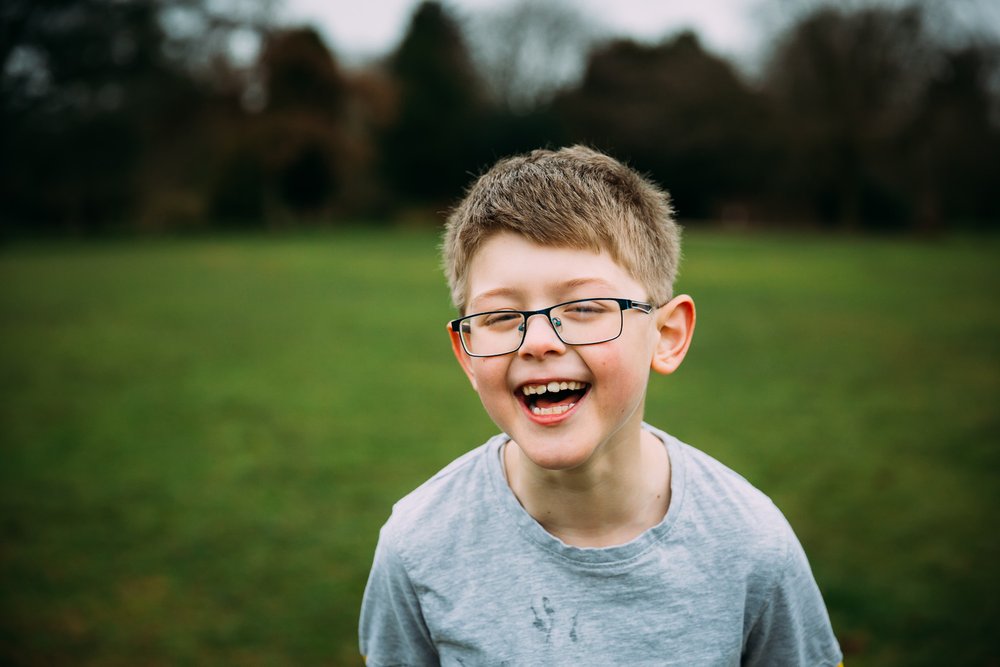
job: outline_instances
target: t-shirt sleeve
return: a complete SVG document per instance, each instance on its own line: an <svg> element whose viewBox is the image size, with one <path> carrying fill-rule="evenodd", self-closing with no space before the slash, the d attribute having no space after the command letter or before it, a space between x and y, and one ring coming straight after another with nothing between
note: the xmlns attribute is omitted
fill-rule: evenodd
<svg viewBox="0 0 1000 667"><path fill-rule="evenodd" d="M802 548L795 536L791 534L787 558L769 595L764 601L760 614L751 627L744 645L742 666L812 666L835 667L842 661L841 651L833 632L825 605Z"/></svg>
<svg viewBox="0 0 1000 667"><path fill-rule="evenodd" d="M384 527L377 545L373 564L363 598L359 628L359 644L367 665L379 667L393 665L436 665L439 661L422 614L418 597L401 559L394 551Z"/></svg>

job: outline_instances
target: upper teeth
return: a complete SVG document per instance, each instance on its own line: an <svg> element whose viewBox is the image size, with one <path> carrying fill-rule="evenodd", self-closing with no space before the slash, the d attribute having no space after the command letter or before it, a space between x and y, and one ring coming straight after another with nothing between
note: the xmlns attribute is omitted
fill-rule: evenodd
<svg viewBox="0 0 1000 667"><path fill-rule="evenodd" d="M522 392L526 395L539 394L543 394L547 392L554 392L568 390L581 390L586 386L585 383L574 381L567 381L559 382L553 381L546 384L530 385L523 385Z"/></svg>

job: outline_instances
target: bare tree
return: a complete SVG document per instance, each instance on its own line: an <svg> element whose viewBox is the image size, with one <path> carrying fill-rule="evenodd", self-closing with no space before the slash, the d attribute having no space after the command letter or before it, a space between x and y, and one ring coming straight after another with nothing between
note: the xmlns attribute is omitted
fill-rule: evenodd
<svg viewBox="0 0 1000 667"><path fill-rule="evenodd" d="M575 8L563 0L540 2L533 0L516 0L495 10L473 16L468 22L472 54L495 102L511 111L525 112L551 99L560 88L577 83L582 76L588 53L599 36L597 29Z"/></svg>

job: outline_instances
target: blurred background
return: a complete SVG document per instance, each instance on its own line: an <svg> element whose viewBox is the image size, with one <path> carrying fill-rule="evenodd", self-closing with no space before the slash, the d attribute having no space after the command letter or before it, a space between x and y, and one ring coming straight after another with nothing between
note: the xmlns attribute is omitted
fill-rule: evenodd
<svg viewBox="0 0 1000 667"><path fill-rule="evenodd" d="M989 227L998 219L998 123L1000 8L988 0L823 3L809 0L716 0L685 10L680 2L587 3L480 0L442 4L387 0L362 4L289 0L287 5L233 0L8 1L3 6L0 207L5 233L156 231L318 224L349 220L437 220L432 214L452 204L471 177L500 156L537 147L582 142L613 152L670 188L682 217L741 225L782 223L854 229L938 230L954 226ZM298 16L316 23L287 23Z"/></svg>
<svg viewBox="0 0 1000 667"><path fill-rule="evenodd" d="M651 382L646 418L739 470L778 502L806 547L849 665L1000 665L1000 540L995 514L1000 498L1000 291L1000 5L990 0L714 0L706 2L561 0L370 0L364 3L312 0L4 0L0 19L0 663L16 665L357 664L357 613L378 530L395 500L495 431L451 357L443 326L453 316L436 255L440 223L472 178L502 155L584 142L628 162L669 190L687 234L680 284L699 304L699 334L680 374Z"/></svg>

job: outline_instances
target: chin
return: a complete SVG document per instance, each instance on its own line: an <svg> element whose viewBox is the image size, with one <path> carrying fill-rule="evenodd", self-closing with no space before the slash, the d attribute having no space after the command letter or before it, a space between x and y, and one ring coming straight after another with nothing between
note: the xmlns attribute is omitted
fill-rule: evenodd
<svg viewBox="0 0 1000 667"><path fill-rule="evenodd" d="M554 472L574 469L589 461L595 449L593 446L583 445L579 442L546 442L537 438L533 438L526 433L521 439L513 438L523 455L537 467Z"/></svg>

